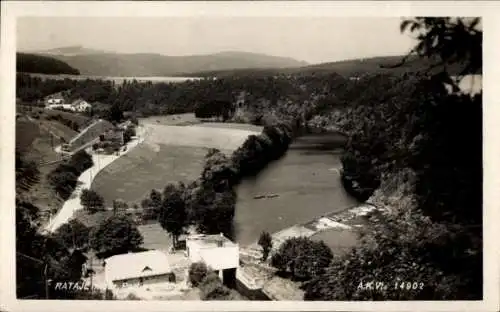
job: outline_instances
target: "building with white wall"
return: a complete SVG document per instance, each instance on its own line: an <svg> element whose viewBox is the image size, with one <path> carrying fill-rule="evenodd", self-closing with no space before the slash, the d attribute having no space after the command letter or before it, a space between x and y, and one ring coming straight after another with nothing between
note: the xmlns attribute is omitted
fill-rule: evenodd
<svg viewBox="0 0 500 312"><path fill-rule="evenodd" d="M105 259L105 274L106 284L108 288L112 289L130 287L139 287L147 285L155 285L165 283L175 282L175 276L169 262L166 254L157 250L144 251L146 252L120 254Z"/></svg>
<svg viewBox="0 0 500 312"><path fill-rule="evenodd" d="M234 283L236 275L236 271L239 266L239 245L233 242L221 234L219 235L207 235L199 234L186 237L186 252L191 262L204 262L208 268L218 273L224 283L230 285Z"/></svg>

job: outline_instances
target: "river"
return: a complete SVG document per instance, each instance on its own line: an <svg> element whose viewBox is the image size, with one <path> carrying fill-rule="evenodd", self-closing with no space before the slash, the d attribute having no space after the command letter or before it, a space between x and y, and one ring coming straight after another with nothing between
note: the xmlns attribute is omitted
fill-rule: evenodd
<svg viewBox="0 0 500 312"><path fill-rule="evenodd" d="M305 222L326 213L340 210L354 205L358 202L345 192L341 183L338 169L342 168L340 159L344 137L336 133L330 134L318 134L299 137L290 147L287 153L280 159L272 163L257 176L243 180L237 188L238 199L236 204L235 227L236 240L243 245L255 242L263 230L273 233L295 224ZM273 198L255 199L254 195L275 194L279 196Z"/></svg>

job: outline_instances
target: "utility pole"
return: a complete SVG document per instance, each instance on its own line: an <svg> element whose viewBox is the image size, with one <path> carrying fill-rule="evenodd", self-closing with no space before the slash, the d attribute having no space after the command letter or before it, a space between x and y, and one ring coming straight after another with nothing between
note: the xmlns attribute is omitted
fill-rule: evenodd
<svg viewBox="0 0 500 312"><path fill-rule="evenodd" d="M46 299L49 299L49 280L47 274L48 268L48 264L46 261L44 269L45 289Z"/></svg>
<svg viewBox="0 0 500 312"><path fill-rule="evenodd" d="M93 264L92 251L89 252L89 253L90 271L90 294L92 297L93 289L93 274L94 276L93 268ZM91 249L90 242L90 236L89 234L88 241L88 247L89 251Z"/></svg>
<svg viewBox="0 0 500 312"><path fill-rule="evenodd" d="M48 273L48 258L46 254L47 237L46 239L45 237L44 243L44 247L43 249L45 254L44 255L44 272L43 270L45 285L45 295L46 299L49 299L49 292Z"/></svg>

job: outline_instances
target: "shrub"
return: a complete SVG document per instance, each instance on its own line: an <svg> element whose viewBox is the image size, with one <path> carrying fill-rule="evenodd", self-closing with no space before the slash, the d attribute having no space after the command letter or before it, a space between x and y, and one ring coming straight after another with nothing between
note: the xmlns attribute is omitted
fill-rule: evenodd
<svg viewBox="0 0 500 312"><path fill-rule="evenodd" d="M98 211L104 210L104 201L103 197L93 190L85 189L84 189L81 194L80 198L82 206L91 213L94 213Z"/></svg>
<svg viewBox="0 0 500 312"><path fill-rule="evenodd" d="M193 287L198 287L202 282L204 280L208 273L208 269L204 262L197 262L196 263L192 263L189 269L189 280Z"/></svg>
<svg viewBox="0 0 500 312"><path fill-rule="evenodd" d="M267 232L262 232L259 238L258 243L262 248L263 251L262 256L262 261L264 261L267 259L270 252L272 248L272 239L271 235Z"/></svg>
<svg viewBox="0 0 500 312"><path fill-rule="evenodd" d="M114 215L104 220L91 231L91 246L100 258L128 252L131 251L136 251L143 242L143 238L136 225L128 216L122 215Z"/></svg>
<svg viewBox="0 0 500 312"><path fill-rule="evenodd" d="M226 287L222 282L216 273L210 271L203 280L199 286L201 293L201 300L242 300L243 298L237 292Z"/></svg>
<svg viewBox="0 0 500 312"><path fill-rule="evenodd" d="M289 238L282 244L277 252L271 257L271 264L281 272L290 274L293 279L300 280L307 280L317 276L323 273L330 263L333 257L331 249L322 241L313 241L305 237Z"/></svg>

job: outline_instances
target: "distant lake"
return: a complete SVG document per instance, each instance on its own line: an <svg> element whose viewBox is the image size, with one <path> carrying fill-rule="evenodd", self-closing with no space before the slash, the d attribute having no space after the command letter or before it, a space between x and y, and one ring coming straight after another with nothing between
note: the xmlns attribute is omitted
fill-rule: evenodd
<svg viewBox="0 0 500 312"><path fill-rule="evenodd" d="M154 83L176 83L183 82L191 80L199 80L204 78L196 77L157 77L159 76L151 77L124 77L102 76L80 75L72 75L62 74L58 75L40 74L29 73L30 76L34 77L38 77L44 79L61 79L83 80L87 79L100 80L111 80L119 84L123 83L125 80L129 81L136 80L140 82L145 82L150 81Z"/></svg>

